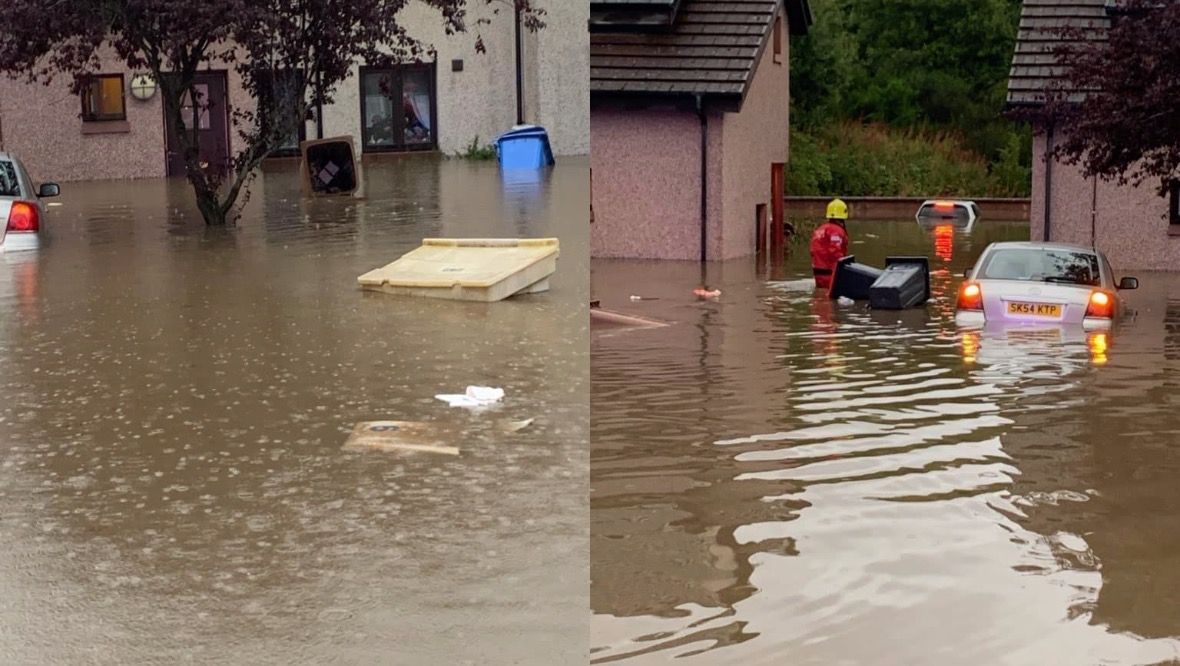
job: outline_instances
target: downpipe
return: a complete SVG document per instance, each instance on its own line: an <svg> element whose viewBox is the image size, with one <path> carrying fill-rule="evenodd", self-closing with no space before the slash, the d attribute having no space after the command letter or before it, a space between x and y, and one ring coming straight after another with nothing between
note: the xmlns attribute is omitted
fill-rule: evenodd
<svg viewBox="0 0 1180 666"><path fill-rule="evenodd" d="M1052 169L1054 161L1052 156L1053 148L1054 127L1051 121L1047 130L1047 145L1045 157L1046 161L1045 184L1044 221L1043 242L1051 242L1052 180Z"/></svg>
<svg viewBox="0 0 1180 666"><path fill-rule="evenodd" d="M700 183L701 190L700 199L700 258L703 273L703 266L708 259L707 254L707 216L708 194L707 182L708 168L708 118L703 106L703 94L697 93L695 97L696 107L700 122L701 144Z"/></svg>

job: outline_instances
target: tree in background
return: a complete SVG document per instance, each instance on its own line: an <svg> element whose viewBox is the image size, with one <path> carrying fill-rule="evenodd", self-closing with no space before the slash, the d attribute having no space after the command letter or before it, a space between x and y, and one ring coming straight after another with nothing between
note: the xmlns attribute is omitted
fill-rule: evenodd
<svg viewBox="0 0 1180 666"><path fill-rule="evenodd" d="M1102 26L1066 28L1058 31L1063 39L1053 54L1056 61L1069 63L1062 78L1048 88L1044 107L1019 110L1012 115L1034 122L1041 130L1052 122L1058 134L1052 155L1070 165L1081 165L1086 177L1098 176L1137 186L1158 178L1159 193L1166 194L1170 184L1180 180L1180 74L1180 3L1151 0L1122 0L1109 31ZM1105 31L1106 39L1093 39Z"/></svg>
<svg viewBox="0 0 1180 666"><path fill-rule="evenodd" d="M1014 47L1021 5L1020 0L812 0L816 21L808 36L793 41L791 59L792 124L798 134L824 135L823 127L851 120L882 124L905 131L907 136L940 144L953 134L971 151L986 159L991 183L978 185L1014 194L1027 190L1031 138L1027 129L1001 116L1005 103L1007 78ZM824 165L794 165L815 175L844 167L831 163Z"/></svg>
<svg viewBox="0 0 1180 666"><path fill-rule="evenodd" d="M149 70L158 82L167 124L175 131L198 207L207 225L224 225L259 164L310 119L312 108L332 102L334 89L349 77L356 61L378 66L433 57L433 48L408 35L400 20L400 11L415 4L435 9L448 35L466 31L467 0L115 0L11 0L0 5L0 71L48 84L57 74L72 77L72 90L79 94L100 65L100 49L108 44L130 70ZM233 108L231 121L243 145L225 166L203 164L198 143L200 100L193 77L212 63L223 63L239 74L246 92L261 103L257 109ZM476 3L520 8L525 29L541 28L540 11L533 9L529 0L471 0ZM276 71L295 70L303 75L287 78L281 96L288 104L266 105L275 95ZM195 100L191 119L184 118L184 100ZM482 40L475 35L476 51L484 52Z"/></svg>

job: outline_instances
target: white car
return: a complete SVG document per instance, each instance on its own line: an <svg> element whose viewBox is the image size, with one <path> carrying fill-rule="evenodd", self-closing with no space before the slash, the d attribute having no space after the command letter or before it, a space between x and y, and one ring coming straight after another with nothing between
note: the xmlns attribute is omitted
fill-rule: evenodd
<svg viewBox="0 0 1180 666"><path fill-rule="evenodd" d="M1138 288L1138 279L1127 276L1117 283L1109 262L1102 252L1091 247L1039 242L999 242L990 244L984 251L973 268L966 273L967 280L960 286L956 310L956 323L963 326L979 326L985 324L1024 325L1079 325L1087 329L1112 327L1126 310L1118 291Z"/></svg>
<svg viewBox="0 0 1180 666"><path fill-rule="evenodd" d="M46 216L46 209L41 199L57 196L61 188L55 183L43 183L35 190L26 170L21 162L11 153L0 152L0 221L5 222L0 240L0 250L5 252L35 250L39 248L42 230Z"/></svg>
<svg viewBox="0 0 1180 666"><path fill-rule="evenodd" d="M915 216L919 226L926 228L935 227L949 224L956 228L970 231L979 217L979 207L974 201L933 199L922 202Z"/></svg>

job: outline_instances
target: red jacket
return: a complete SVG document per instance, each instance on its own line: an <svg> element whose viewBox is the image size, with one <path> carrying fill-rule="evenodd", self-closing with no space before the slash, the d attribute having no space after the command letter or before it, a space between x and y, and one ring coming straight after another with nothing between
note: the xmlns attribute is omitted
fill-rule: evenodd
<svg viewBox="0 0 1180 666"><path fill-rule="evenodd" d="M818 287L828 287L834 270L839 260L848 254L849 237L843 226L829 221L817 228L811 240L810 247L813 269Z"/></svg>

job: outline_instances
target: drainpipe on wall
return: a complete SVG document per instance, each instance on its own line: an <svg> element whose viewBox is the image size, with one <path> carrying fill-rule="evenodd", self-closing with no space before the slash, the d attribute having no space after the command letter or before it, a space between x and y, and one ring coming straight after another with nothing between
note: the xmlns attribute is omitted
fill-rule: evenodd
<svg viewBox="0 0 1180 666"><path fill-rule="evenodd" d="M515 21L515 43L516 77L517 125L524 125L522 82L522 42L520 26L521 22L521 14L519 4L514 9Z"/></svg>
<svg viewBox="0 0 1180 666"><path fill-rule="evenodd" d="M1045 184L1044 220L1043 239L1044 242L1049 242L1051 238L1051 211L1052 181L1052 166L1054 161L1052 156L1053 146L1053 125L1050 121L1047 132L1047 138Z"/></svg>
<svg viewBox="0 0 1180 666"><path fill-rule="evenodd" d="M707 204L708 200L707 181L708 155L708 126L707 115L703 106L703 95L699 93L695 95L696 109L700 119L701 137L701 166L700 185L701 189L700 202L700 260L703 266L707 259Z"/></svg>
<svg viewBox="0 0 1180 666"><path fill-rule="evenodd" d="M1091 222L1091 247L1096 249L1096 204L1097 182L1097 174L1092 179L1093 183L1092 188L1092 206L1091 213L1092 217Z"/></svg>

